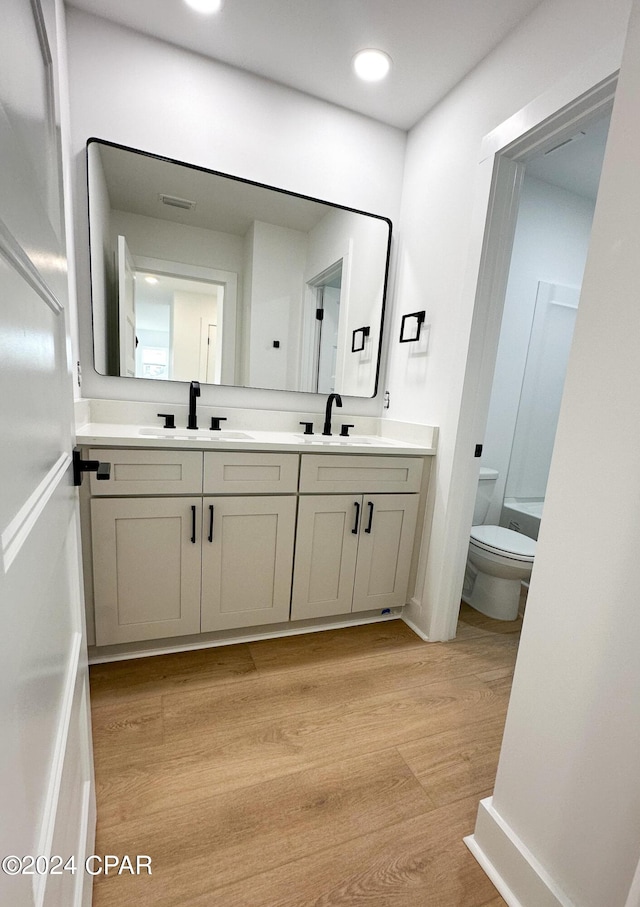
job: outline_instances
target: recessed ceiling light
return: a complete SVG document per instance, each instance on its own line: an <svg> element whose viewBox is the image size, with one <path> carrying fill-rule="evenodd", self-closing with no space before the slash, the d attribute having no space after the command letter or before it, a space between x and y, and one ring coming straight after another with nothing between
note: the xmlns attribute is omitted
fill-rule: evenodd
<svg viewBox="0 0 640 907"><path fill-rule="evenodd" d="M382 51L374 49L366 49L357 53L353 59L353 66L356 73L360 78L366 81L378 81L384 78L389 72L391 65L391 59L387 54Z"/></svg>
<svg viewBox="0 0 640 907"><path fill-rule="evenodd" d="M223 0L185 0L185 3L190 7L198 12L205 14L211 14L219 12L223 4Z"/></svg>

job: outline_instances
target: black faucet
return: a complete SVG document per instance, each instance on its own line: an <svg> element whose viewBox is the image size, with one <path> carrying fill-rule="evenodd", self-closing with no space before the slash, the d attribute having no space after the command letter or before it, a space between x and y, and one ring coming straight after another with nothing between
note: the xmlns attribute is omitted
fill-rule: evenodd
<svg viewBox="0 0 640 907"><path fill-rule="evenodd" d="M190 383L189 398L189 414L188 418L187 429L197 430L196 399L201 393L199 381L193 381Z"/></svg>
<svg viewBox="0 0 640 907"><path fill-rule="evenodd" d="M322 434L326 436L332 436L331 425L331 415L332 405L334 401L338 407L342 407L342 402L340 394L336 393L331 393L328 398L326 406L326 410L324 426Z"/></svg>

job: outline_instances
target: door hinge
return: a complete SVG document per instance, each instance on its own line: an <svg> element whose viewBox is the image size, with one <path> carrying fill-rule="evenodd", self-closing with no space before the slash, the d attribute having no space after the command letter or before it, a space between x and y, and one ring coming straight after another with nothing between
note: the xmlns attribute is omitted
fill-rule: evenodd
<svg viewBox="0 0 640 907"><path fill-rule="evenodd" d="M82 379L82 373L80 361L77 361L76 369L77 373L77 381L78 387L81 387Z"/></svg>
<svg viewBox="0 0 640 907"><path fill-rule="evenodd" d="M319 321L323 321L324 315L324 310L320 308L316 309L316 319Z"/></svg>

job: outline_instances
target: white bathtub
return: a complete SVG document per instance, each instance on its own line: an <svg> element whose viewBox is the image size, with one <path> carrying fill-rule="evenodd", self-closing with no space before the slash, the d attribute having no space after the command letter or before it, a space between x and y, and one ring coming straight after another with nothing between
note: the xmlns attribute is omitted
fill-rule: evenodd
<svg viewBox="0 0 640 907"><path fill-rule="evenodd" d="M528 499L506 498L503 504L500 522L502 526L516 530L534 539L538 538L544 503L543 499L534 500Z"/></svg>

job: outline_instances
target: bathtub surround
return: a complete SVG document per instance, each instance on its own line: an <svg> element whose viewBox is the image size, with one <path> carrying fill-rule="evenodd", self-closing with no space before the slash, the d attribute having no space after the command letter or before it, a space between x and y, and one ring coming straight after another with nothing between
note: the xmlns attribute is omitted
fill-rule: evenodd
<svg viewBox="0 0 640 907"><path fill-rule="evenodd" d="M500 525L522 533L537 541L544 507L544 500L538 500L533 501L506 497L504 501L501 512Z"/></svg>

